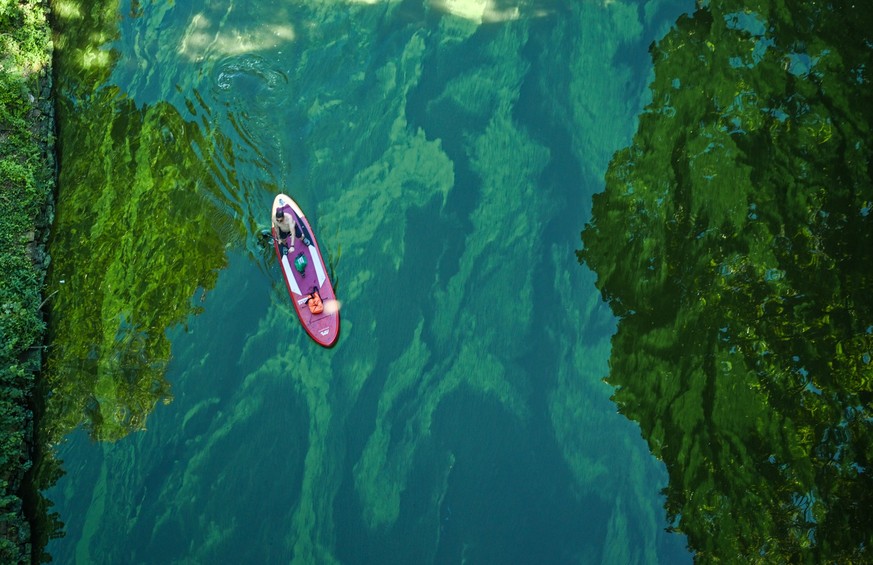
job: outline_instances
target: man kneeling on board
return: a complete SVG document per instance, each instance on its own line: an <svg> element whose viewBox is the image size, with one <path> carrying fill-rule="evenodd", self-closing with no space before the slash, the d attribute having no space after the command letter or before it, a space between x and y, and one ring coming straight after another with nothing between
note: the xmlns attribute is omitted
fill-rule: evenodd
<svg viewBox="0 0 873 565"><path fill-rule="evenodd" d="M288 249L293 248L294 244L295 232L299 230L295 222L291 219L290 215L286 215L282 208L278 208L277 207L273 224L276 228L281 243Z"/></svg>

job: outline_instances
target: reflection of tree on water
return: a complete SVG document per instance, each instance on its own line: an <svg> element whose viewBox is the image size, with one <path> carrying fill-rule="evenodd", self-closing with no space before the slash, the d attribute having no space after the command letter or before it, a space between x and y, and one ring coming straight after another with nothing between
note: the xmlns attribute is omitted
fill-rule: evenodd
<svg viewBox="0 0 873 565"><path fill-rule="evenodd" d="M873 246L873 184L869 166L873 101L868 68L873 20L869 12L842 1L823 6L794 1L753 8L735 1L713 1L690 17L684 17L654 51L653 101L644 113L633 145L615 155L608 172L606 191L595 197L593 219L583 233L584 248L578 255L598 273L598 286L622 320L614 339L609 382L617 387L614 398L624 415L638 421L653 452L667 463L671 481L666 491L668 512L701 560L738 559L842 561L866 558L873 540L870 401L873 384L873 271L868 255Z"/></svg>
<svg viewBox="0 0 873 565"><path fill-rule="evenodd" d="M51 351L47 362L46 383L51 392L42 426L48 440L57 441L65 433L83 423L95 439L114 440L145 426L146 417L160 400L169 401L169 385L163 376L170 357L170 345L164 332L201 307L193 305L196 290L210 288L226 260L222 243L229 229L223 215L215 211L202 195L217 192L213 148L227 146L184 119L174 107L166 103L139 107L115 87L106 86L116 58L103 44L118 33L116 20L98 21L99 10L73 10L69 6L57 14L59 83L58 116L61 154L59 207L52 244L53 266L50 285L55 291L50 328ZM110 2L104 13L114 13Z"/></svg>
<svg viewBox="0 0 873 565"><path fill-rule="evenodd" d="M73 146L90 148L108 156L95 168L91 159L69 158L60 172L64 204L58 216L52 284L61 289L54 306L51 326L53 353L49 358L48 373L53 393L48 405L48 424L60 434L78 425L83 418L96 439L119 439L131 430L144 428L146 416L159 400L169 400L169 386L163 376L171 351L164 331L198 309L191 303L198 287L210 288L225 260L216 214L191 186L209 182L208 162L203 162L188 143L204 148L197 126L184 122L173 107L163 104L138 110L130 100L117 100L114 92L102 91L99 103L86 107L81 119L73 119L62 141Z"/></svg>

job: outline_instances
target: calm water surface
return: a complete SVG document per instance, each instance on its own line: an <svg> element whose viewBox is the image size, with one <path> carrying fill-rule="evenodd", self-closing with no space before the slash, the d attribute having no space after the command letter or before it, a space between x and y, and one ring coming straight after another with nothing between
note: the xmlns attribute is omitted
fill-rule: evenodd
<svg viewBox="0 0 873 565"><path fill-rule="evenodd" d="M669 533L662 494L668 475L643 442L638 426L619 415L604 381L616 321L574 253L612 153L630 143L652 74L648 49L692 3L688 1L539 3L516 6L503 3L195 2L107 4L89 34L74 3L58 3L54 10L71 37L61 46L62 166L58 218L59 232L53 285L64 290L55 307L59 335L85 336L77 363L59 362L61 372L90 390L76 406L63 406L71 432L58 448L67 474L48 493L66 526L66 535L47 547L57 563L679 563L691 561L683 535ZM276 191L291 193L311 219L334 271L344 319L339 344L327 351L310 342L294 317L271 252L256 244ZM94 322L64 314L78 308L91 312ZM87 201L104 211L94 220ZM103 265L88 279L88 265ZM88 197L72 197L86 185Z"/></svg>

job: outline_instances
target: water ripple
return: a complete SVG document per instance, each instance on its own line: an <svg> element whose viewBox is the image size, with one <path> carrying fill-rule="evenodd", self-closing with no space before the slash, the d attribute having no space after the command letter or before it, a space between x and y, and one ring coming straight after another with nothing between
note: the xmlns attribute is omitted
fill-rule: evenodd
<svg viewBox="0 0 873 565"><path fill-rule="evenodd" d="M261 102L274 101L287 93L286 88L289 82L288 75L278 70L270 67L269 63L261 56L254 54L246 54L227 58L218 64L216 68L215 85L219 97L235 98L241 96L247 99Z"/></svg>

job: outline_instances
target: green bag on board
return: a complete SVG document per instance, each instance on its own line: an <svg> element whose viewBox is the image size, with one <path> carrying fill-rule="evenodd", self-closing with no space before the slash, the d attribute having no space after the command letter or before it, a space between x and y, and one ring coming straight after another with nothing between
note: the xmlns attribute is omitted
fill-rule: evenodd
<svg viewBox="0 0 873 565"><path fill-rule="evenodd" d="M307 265L307 261L305 256L301 253L296 257L294 261L294 265L296 269L299 273L303 274Z"/></svg>

